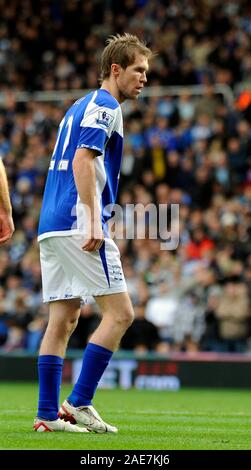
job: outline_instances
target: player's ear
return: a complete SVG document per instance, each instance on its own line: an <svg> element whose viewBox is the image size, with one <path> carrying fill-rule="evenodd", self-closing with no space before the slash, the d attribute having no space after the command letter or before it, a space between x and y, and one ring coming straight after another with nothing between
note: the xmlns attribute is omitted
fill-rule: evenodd
<svg viewBox="0 0 251 470"><path fill-rule="evenodd" d="M116 77L118 77L120 73L121 69L121 66L118 64L115 63L111 65L111 73Z"/></svg>

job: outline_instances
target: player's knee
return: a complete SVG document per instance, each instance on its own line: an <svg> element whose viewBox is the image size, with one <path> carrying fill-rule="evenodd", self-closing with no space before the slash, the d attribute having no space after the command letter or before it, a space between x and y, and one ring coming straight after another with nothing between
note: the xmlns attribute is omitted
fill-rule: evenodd
<svg viewBox="0 0 251 470"><path fill-rule="evenodd" d="M73 317L67 320L66 329L68 334L72 334L76 327L78 323L78 315L77 317Z"/></svg>
<svg viewBox="0 0 251 470"><path fill-rule="evenodd" d="M134 313L132 309L128 308L126 309L122 309L118 315L116 317L116 321L122 326L126 329L132 324L134 317Z"/></svg>

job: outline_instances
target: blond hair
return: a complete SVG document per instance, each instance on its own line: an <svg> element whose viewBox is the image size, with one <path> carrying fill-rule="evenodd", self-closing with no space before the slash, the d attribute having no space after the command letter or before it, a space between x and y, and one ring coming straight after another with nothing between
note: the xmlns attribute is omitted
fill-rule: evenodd
<svg viewBox="0 0 251 470"><path fill-rule="evenodd" d="M133 63L135 59L135 53L137 52L145 56L149 61L153 55L152 51L136 36L128 33L124 33L123 35L118 34L109 37L106 42L107 44L102 54L101 59L101 72L100 81L102 82L104 79L109 77L111 72L111 65L114 63L118 64L124 69Z"/></svg>

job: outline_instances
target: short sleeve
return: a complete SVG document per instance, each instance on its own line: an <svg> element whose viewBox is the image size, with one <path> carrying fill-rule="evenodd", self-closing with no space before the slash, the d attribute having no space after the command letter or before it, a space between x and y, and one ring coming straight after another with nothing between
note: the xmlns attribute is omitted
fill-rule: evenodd
<svg viewBox="0 0 251 470"><path fill-rule="evenodd" d="M104 151L106 142L110 137L114 127L116 119L117 110L99 106L95 106L95 108L85 114L80 124L81 130L80 129L79 139L77 144L77 148L88 148L96 151L98 155L102 154Z"/></svg>

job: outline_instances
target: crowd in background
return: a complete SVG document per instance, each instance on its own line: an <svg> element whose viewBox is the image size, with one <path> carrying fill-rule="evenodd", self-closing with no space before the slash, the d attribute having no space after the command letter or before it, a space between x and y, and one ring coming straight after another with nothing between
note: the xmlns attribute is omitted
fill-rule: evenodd
<svg viewBox="0 0 251 470"><path fill-rule="evenodd" d="M48 306L42 303L39 253L36 239L38 219L49 161L54 147L57 128L70 102L39 103L31 100L24 103L16 102L14 91L85 89L98 87L100 53L109 34L128 32L136 34L158 52L149 72L148 86L189 85L204 84L206 89L202 96L193 97L188 88L182 95L146 98L123 104L125 141L118 202L125 209L127 204L165 204L170 217L171 204L180 204L180 242L175 250L161 250L161 239L118 240L129 291L135 308L136 320L122 340L121 347L142 352L197 351L240 352L251 351L251 101L249 93L240 97L231 105L214 92L214 83L227 84L233 89L236 84L251 79L251 8L248 1L152 1L142 0L30 1L0 0L0 92L4 98L0 103L0 154L7 170L16 229L12 241L0 248L0 351L10 351L23 348L36 352L48 319ZM70 341L70 348L82 348L100 319L96 304L91 303L82 307L79 324ZM127 226L134 222L125 210Z"/></svg>

